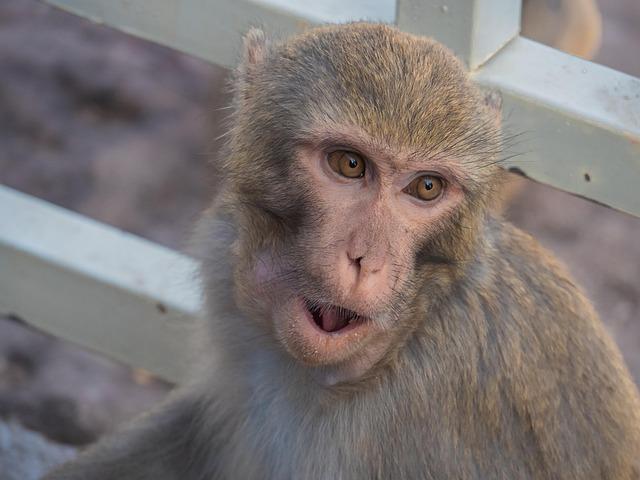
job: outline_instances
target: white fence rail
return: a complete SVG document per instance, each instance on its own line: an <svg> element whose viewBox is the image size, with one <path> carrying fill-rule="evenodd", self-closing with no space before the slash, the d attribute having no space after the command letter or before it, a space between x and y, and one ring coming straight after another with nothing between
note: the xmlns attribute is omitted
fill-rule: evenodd
<svg viewBox="0 0 640 480"><path fill-rule="evenodd" d="M534 179L635 215L640 215L640 103L640 79L565 54L519 36L520 0L399 0L317 1L271 0L45 0L71 12L225 66L234 65L242 33L255 24L278 37L324 22L343 22L363 19L397 24L403 30L432 36L451 47L469 66L476 83L502 92L506 116L512 129L525 132L518 149L523 154L504 163ZM0 191L0 312L15 314L49 331L174 380L179 378L184 332L181 325L196 316L200 305L193 273L196 264L186 257L3 187Z"/></svg>
<svg viewBox="0 0 640 480"><path fill-rule="evenodd" d="M14 314L34 325L53 334L73 341L130 364L145 368L170 380L178 380L183 369L188 328L200 310L200 294L196 277L197 263L191 258L22 193L0 186L0 313Z"/></svg>

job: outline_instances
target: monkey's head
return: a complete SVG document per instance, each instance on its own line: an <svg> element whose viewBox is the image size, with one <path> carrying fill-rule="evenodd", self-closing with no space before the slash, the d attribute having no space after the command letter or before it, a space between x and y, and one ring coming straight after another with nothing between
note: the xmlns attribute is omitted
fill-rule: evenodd
<svg viewBox="0 0 640 480"><path fill-rule="evenodd" d="M447 49L430 39L413 36L382 25L354 24L315 29L282 43L269 43L260 31L251 31L245 38L244 59L237 72L235 102L225 174L224 202L233 213L239 234L234 248L236 297L260 328L266 328L278 347L331 382L357 380L394 353L422 322L429 322L429 312L473 258L487 210L497 192L501 170L495 163L500 150L499 101L482 95L470 82L462 66Z"/></svg>

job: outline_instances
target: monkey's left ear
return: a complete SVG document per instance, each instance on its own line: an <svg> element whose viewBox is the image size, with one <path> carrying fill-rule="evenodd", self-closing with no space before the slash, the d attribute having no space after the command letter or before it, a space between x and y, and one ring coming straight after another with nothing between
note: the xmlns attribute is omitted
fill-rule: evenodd
<svg viewBox="0 0 640 480"><path fill-rule="evenodd" d="M243 36L243 51L241 67L242 72L244 73L251 70L263 62L267 51L267 41L265 33L261 29L253 27Z"/></svg>
<svg viewBox="0 0 640 480"><path fill-rule="evenodd" d="M498 125L501 123L502 111L502 98L501 94L497 91L492 90L485 93L484 98L484 103L493 114L496 122Z"/></svg>

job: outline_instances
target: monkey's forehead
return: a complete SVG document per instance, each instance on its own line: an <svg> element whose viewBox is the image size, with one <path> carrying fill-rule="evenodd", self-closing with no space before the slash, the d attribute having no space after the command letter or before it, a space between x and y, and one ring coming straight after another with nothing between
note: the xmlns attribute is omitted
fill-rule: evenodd
<svg viewBox="0 0 640 480"><path fill-rule="evenodd" d="M478 90L469 82L467 74L461 64L449 50L433 40L404 33L385 25L357 23L344 25L321 27L272 46L247 85L256 117L266 110L276 122L288 126L291 133L309 126L314 120L329 118L346 125L355 125L376 137L388 139L391 143L423 145L436 142L441 135L455 136L462 135L479 123L489 123Z"/></svg>
<svg viewBox="0 0 640 480"><path fill-rule="evenodd" d="M416 92L420 89L425 90L446 87L442 93L449 94L457 93L466 95L469 90L468 75L453 53L441 44L429 38L412 35L385 25L361 23L316 28L278 45L273 49L272 68L285 78L289 75L312 84L326 81L347 91L354 88L362 93L362 87L373 89L378 88L380 94L390 94L405 91Z"/></svg>

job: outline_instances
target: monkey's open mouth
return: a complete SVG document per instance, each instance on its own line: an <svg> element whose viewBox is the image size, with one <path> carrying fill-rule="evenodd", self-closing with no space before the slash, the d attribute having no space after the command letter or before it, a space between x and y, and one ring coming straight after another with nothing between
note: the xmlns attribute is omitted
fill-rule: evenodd
<svg viewBox="0 0 640 480"><path fill-rule="evenodd" d="M339 306L318 304L305 299L305 305L310 314L315 325L325 332L330 333L347 331L365 321L366 317L361 316L355 312Z"/></svg>
<svg viewBox="0 0 640 480"><path fill-rule="evenodd" d="M274 325L279 338L290 353L304 364L312 366L339 366L344 369L352 360L360 366L357 353L368 342L368 338L380 330L372 318L338 305L307 299L301 295L293 298L286 305L281 314L274 317Z"/></svg>

